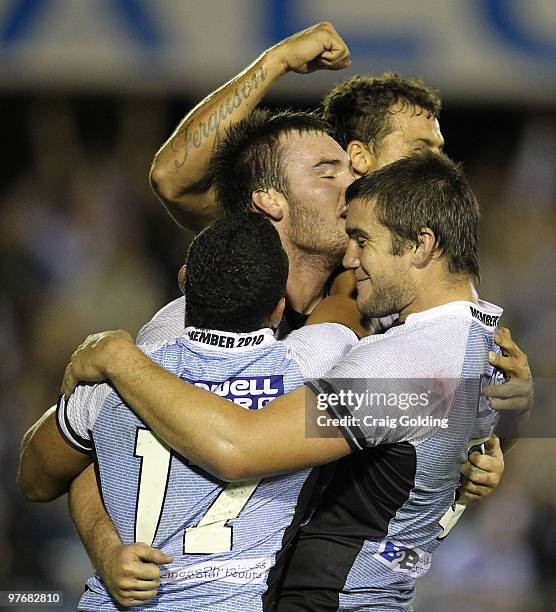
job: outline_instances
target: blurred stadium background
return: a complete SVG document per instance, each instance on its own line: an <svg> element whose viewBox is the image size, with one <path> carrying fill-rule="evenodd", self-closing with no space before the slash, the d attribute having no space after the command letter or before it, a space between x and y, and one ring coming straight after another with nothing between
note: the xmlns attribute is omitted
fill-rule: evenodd
<svg viewBox="0 0 556 612"><path fill-rule="evenodd" d="M419 2L351 0L203 0L0 0L0 119L4 141L0 201L0 265L2 273L0 304L1 389L0 447L0 589L63 589L68 609L74 609L91 568L69 522L65 499L44 506L24 502L15 485L18 445L24 430L56 399L64 367L75 346L90 332L119 327L135 332L162 305L179 293L174 275L181 264L190 236L175 227L149 189L146 177L153 154L183 114L201 98L281 38L322 19L331 20L352 48L353 66L345 72L286 76L267 99L269 106L313 107L332 84L351 75L397 70L406 76L420 76L443 93L444 107L441 123L449 155L463 162L482 206L482 296L505 307L505 320L529 357L536 378L552 379L556 369L556 5L553 0L425 0ZM508 457L503 483L487 502L472 507L436 554L430 574L418 583L417 611L556 611L556 447L553 430L542 438L523 440Z"/></svg>

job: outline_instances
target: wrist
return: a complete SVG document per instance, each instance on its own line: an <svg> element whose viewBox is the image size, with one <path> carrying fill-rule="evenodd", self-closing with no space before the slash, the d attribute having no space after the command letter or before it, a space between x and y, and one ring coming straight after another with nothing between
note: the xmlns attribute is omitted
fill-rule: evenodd
<svg viewBox="0 0 556 612"><path fill-rule="evenodd" d="M99 517L90 531L87 538L84 542L91 562L97 572L103 579L110 574L110 563L115 557L119 548L123 545L111 521L106 516L106 519Z"/></svg>
<svg viewBox="0 0 556 612"><path fill-rule="evenodd" d="M119 541L111 541L102 547L102 552L98 551L94 559L91 559L95 569L103 581L106 583L110 582L111 570L110 563L111 565L112 560L116 558L119 548L124 545Z"/></svg>
<svg viewBox="0 0 556 612"><path fill-rule="evenodd" d="M278 46L277 47L273 47L263 52L263 54L259 57L259 61L263 64L272 79L277 79L284 75L289 71L289 67Z"/></svg>
<svg viewBox="0 0 556 612"><path fill-rule="evenodd" d="M112 379L118 376L122 372L130 369L130 362L138 352L142 356L143 354L133 343L131 337L113 336L107 338L101 352L98 356L99 361L98 366L104 377L108 379Z"/></svg>

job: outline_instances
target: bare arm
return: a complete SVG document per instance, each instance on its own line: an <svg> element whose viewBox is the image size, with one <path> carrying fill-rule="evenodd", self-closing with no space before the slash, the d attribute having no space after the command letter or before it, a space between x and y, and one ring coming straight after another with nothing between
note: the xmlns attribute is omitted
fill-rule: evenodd
<svg viewBox="0 0 556 612"><path fill-rule="evenodd" d="M247 412L230 405L227 401L186 384L153 363L133 345L130 335L122 331L104 333L89 337L74 354L72 363L66 369L63 390L69 396L78 380L97 380L110 377L126 401L136 409L141 417L174 448L220 478L230 480L263 476L325 462L349 452L346 441L309 439L304 435L305 419L304 407L311 420L315 418L314 405L306 404L302 389L270 404L276 411L265 409L257 412L255 419ZM469 492L470 500L489 494L498 484L505 467L498 440L493 440L486 455L475 457L462 471L465 477L462 489ZM281 434L269 441L268 430L273 427ZM504 408L511 409L514 403L504 401ZM211 433L209 445L204 434L208 429ZM291 427L284 436L284 421ZM505 366L511 367L512 359ZM201 402L202 410L196 402Z"/></svg>
<svg viewBox="0 0 556 612"><path fill-rule="evenodd" d="M94 467L92 464L73 481L70 488L68 501L70 513L75 527L94 567L99 571L103 568L102 559L104 550L112 549L122 544L115 527L105 509L101 498Z"/></svg>
<svg viewBox="0 0 556 612"><path fill-rule="evenodd" d="M311 435L306 435L306 422L315 423L319 414L314 394L303 386L277 399L264 408L256 411L248 411L227 400L205 390L186 383L153 362L134 346L127 334L97 334L89 345L86 341L74 355L65 375L63 389L69 395L78 379L109 378L124 400L133 407L137 415L164 439L171 447L207 471L224 480L240 480L279 474L329 462L351 453L348 441L334 428L331 432L322 427L315 428ZM318 437L326 434L331 437Z"/></svg>
<svg viewBox="0 0 556 612"><path fill-rule="evenodd" d="M72 482L69 495L69 508L75 526L91 561L113 598L122 606L131 606L143 604L155 597L160 583L160 564L171 562L172 558L162 552L143 543L123 545L115 528L102 503L94 468L90 466Z"/></svg>
<svg viewBox="0 0 556 612"><path fill-rule="evenodd" d="M329 323L339 323L353 330L356 335L360 338L367 336L369 333L363 324L362 316L356 304L355 279L352 271L348 270L338 275L334 281L329 296L320 302L312 312L309 317L306 323L308 325L328 322Z"/></svg>
<svg viewBox="0 0 556 612"><path fill-rule="evenodd" d="M24 495L31 501L50 501L67 492L73 478L83 470L91 461L90 456L74 449L63 439L58 430L56 423L55 407L52 407L27 431L23 438L21 449L18 477L18 483Z"/></svg>
<svg viewBox="0 0 556 612"><path fill-rule="evenodd" d="M110 593L120 605L128 606L142 604L154 597L158 589L160 572L159 564L171 562L171 558L160 551L141 543L124 546L103 506L98 489L93 465L81 473L92 460L88 455L73 449L60 435L56 423L55 407L51 407L28 431L23 438L18 476L18 483L25 496L31 501L50 501L70 490L69 503L73 520L94 566L98 570Z"/></svg>
<svg viewBox="0 0 556 612"><path fill-rule="evenodd" d="M208 163L211 155L225 135L227 129L248 115L274 83L289 71L308 73L318 69L340 69L350 65L349 52L345 44L330 23L322 22L284 40L266 51L249 66L221 87L209 95L184 117L171 136L155 156L150 173L150 181L154 190L170 214L182 226L197 231L222 215L207 182Z"/></svg>
<svg viewBox="0 0 556 612"><path fill-rule="evenodd" d="M489 385L485 391L495 409L502 411L500 422L505 432L513 431L518 432L520 426L526 418L532 403L532 380L526 356L512 339L509 330L502 328L497 339L505 353L505 357L492 353L491 363L505 370L510 378L509 382L502 385ZM461 469L462 479L460 494L470 501L477 501L485 498L497 488L501 480L505 466L503 453L511 449L518 439L514 436L503 439L493 437L486 443L486 454L473 453ZM326 322L340 323L349 327L360 337L369 334L362 324L356 303L352 296L355 282L350 283L349 271L341 274L337 277L330 296L321 302L310 315L307 324Z"/></svg>

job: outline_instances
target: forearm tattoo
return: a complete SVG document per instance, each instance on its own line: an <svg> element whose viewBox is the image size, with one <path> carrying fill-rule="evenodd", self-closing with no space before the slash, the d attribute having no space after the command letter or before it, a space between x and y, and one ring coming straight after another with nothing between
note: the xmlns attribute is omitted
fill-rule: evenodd
<svg viewBox="0 0 556 612"><path fill-rule="evenodd" d="M191 147L198 149L210 138L214 136L213 151L219 146L221 137L220 124L229 116L242 105L267 77L267 71L264 67L260 67L241 86L236 88L233 94L222 103L217 109L210 113L206 121L199 121L196 126L187 122L171 141L171 149L177 153L181 149L183 155L181 159L173 160L176 168L182 167L188 158Z"/></svg>

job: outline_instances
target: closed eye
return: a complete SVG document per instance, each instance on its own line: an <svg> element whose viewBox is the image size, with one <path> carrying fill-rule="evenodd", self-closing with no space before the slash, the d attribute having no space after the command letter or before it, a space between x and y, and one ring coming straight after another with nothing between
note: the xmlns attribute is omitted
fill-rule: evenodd
<svg viewBox="0 0 556 612"><path fill-rule="evenodd" d="M354 242L359 248L363 247L372 239L359 228L348 227L345 232L349 235L349 240Z"/></svg>
<svg viewBox="0 0 556 612"><path fill-rule="evenodd" d="M365 245L367 241L366 239L361 237L357 237L357 238L352 236L352 237L349 238L360 248L363 248Z"/></svg>

